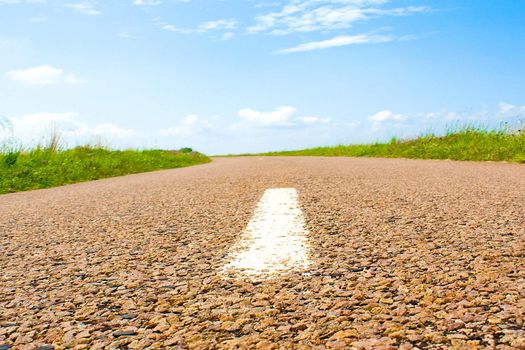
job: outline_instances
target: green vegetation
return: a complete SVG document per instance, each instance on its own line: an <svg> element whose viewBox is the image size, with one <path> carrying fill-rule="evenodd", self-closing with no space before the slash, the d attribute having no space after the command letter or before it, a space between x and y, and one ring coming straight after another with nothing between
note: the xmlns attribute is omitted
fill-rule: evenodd
<svg viewBox="0 0 525 350"><path fill-rule="evenodd" d="M330 147L320 147L304 150L273 152L262 154L269 156L335 156L368 157L405 158L466 160L481 161L505 161L525 163L525 130L513 131L505 129L488 129L469 126L449 131L443 136L437 136L433 134L426 134L414 139L402 140L394 138L389 143L378 143L362 145L341 145Z"/></svg>
<svg viewBox="0 0 525 350"><path fill-rule="evenodd" d="M6 147L0 153L0 194L34 189L38 189L91 180L136 173L195 165L209 162L211 160L206 156L186 148L180 151L146 150L142 151L136 150L117 151L109 150L99 146L85 146L64 150L59 150L57 137L53 137L48 146L27 150Z"/></svg>

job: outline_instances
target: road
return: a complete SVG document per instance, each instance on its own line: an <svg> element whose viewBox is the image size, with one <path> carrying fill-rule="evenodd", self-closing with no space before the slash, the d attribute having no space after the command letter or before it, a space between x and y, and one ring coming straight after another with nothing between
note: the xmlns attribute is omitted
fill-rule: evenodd
<svg viewBox="0 0 525 350"><path fill-rule="evenodd" d="M34 349L40 346L81 349L294 349L353 348L358 349L525 348L525 165L516 164L382 159L253 157L215 159L212 163L194 167L127 176L37 191L0 196L0 349ZM235 268L234 262L248 242L265 236L255 228L249 238L246 226L260 227L276 207L261 199L268 189L285 189L276 196L284 195L299 224L300 245L309 260L303 264L289 264L280 269L253 273ZM252 220L255 210L262 219Z"/></svg>

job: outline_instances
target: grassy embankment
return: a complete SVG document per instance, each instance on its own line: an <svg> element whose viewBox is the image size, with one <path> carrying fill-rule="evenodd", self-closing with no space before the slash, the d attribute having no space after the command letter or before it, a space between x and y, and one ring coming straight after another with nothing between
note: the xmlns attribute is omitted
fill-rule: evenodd
<svg viewBox="0 0 525 350"><path fill-rule="evenodd" d="M109 150L103 147L89 146L76 147L72 149L60 150L55 143L45 147L38 147L29 150L9 149L0 150L0 194L14 192L52 187L67 184L136 173L190 166L210 162L208 156L185 149L178 151L150 150L127 150L123 151Z"/></svg>
<svg viewBox="0 0 525 350"><path fill-rule="evenodd" d="M496 129L492 130L474 127L466 127L450 131L441 137L433 134L426 134L413 139L403 140L395 138L387 143L379 143L360 145L341 145L330 147L320 147L301 150L264 153L258 155L275 156L334 156L367 157L404 158L465 160L478 161L504 161L525 163L525 131L512 131L505 129Z"/></svg>

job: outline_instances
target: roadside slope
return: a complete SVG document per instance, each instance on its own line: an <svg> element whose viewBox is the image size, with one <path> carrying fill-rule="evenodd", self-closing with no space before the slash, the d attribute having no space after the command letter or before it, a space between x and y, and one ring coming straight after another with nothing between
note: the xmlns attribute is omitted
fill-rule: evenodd
<svg viewBox="0 0 525 350"><path fill-rule="evenodd" d="M202 154L195 152L168 151L162 150L127 150L123 151L87 146L64 150L60 150L51 147L45 148L40 147L27 151L14 151L0 152L0 194L54 187L69 184L105 178L158 170L185 167L210 162L209 158Z"/></svg>
<svg viewBox="0 0 525 350"><path fill-rule="evenodd" d="M413 139L403 140L394 138L390 142L369 144L342 145L312 148L308 149L266 153L262 155L275 156L335 156L358 157L404 158L415 159L442 159L480 161L503 161L525 163L525 131L490 130L469 127L450 132L442 137L431 134L418 137Z"/></svg>

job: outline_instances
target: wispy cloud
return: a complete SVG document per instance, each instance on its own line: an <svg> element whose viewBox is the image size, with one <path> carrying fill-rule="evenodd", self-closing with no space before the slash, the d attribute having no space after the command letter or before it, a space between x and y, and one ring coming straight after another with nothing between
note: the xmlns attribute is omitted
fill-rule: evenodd
<svg viewBox="0 0 525 350"><path fill-rule="evenodd" d="M329 48L336 47L360 44L377 43L382 43L392 41L396 39L392 36L386 35L364 34L360 34L358 35L343 35L335 37L331 39L310 42L306 43L293 47L285 49L278 50L277 53L290 53L301 52L325 49Z"/></svg>
<svg viewBox="0 0 525 350"><path fill-rule="evenodd" d="M362 21L385 16L405 16L410 14L427 12L431 11L431 7L419 6L412 6L392 8L385 8L384 5L388 3L388 0L290 0L282 7L280 11L263 14L255 17L255 24L248 28L248 32L253 33L267 32L277 35L283 35L292 33L321 31L323 32L346 29L350 28L355 22Z"/></svg>
<svg viewBox="0 0 525 350"><path fill-rule="evenodd" d="M160 5L162 2L158 0L134 0L133 3L134 5L141 6L151 6Z"/></svg>
<svg viewBox="0 0 525 350"><path fill-rule="evenodd" d="M159 0L133 0L132 3L137 6L155 6L163 4L163 1ZM192 1L191 0L177 0L175 1L187 3Z"/></svg>
<svg viewBox="0 0 525 350"><path fill-rule="evenodd" d="M27 3L28 4L39 4L37 3L43 4L48 2L45 0L0 0L0 5L17 4Z"/></svg>
<svg viewBox="0 0 525 350"><path fill-rule="evenodd" d="M157 20L155 23L157 26L165 30L183 34L204 33L214 31L224 31L223 38L228 39L232 37L234 33L231 31L236 28L237 24L236 20L232 19L219 19L217 20L209 21L200 23L196 28L181 28L175 25L167 23L161 20Z"/></svg>
<svg viewBox="0 0 525 350"><path fill-rule="evenodd" d="M102 12L96 9L93 4L85 2L86 3L67 3L63 5L64 7L72 10L78 13L79 13L92 16L102 14Z"/></svg>
<svg viewBox="0 0 525 350"><path fill-rule="evenodd" d="M303 116L296 119L306 125L321 124L326 124L331 122L331 118L325 118L314 116Z"/></svg>
<svg viewBox="0 0 525 350"><path fill-rule="evenodd" d="M236 21L235 20L231 20L219 19L221 20L210 21L201 23L198 27L197 30L203 32L211 30L228 30L235 29L236 25Z"/></svg>
<svg viewBox="0 0 525 350"><path fill-rule="evenodd" d="M12 70L6 73L7 77L12 80L31 85L48 85L60 83L77 84L85 82L72 73L67 73L62 69L46 65L43 65L26 69Z"/></svg>

